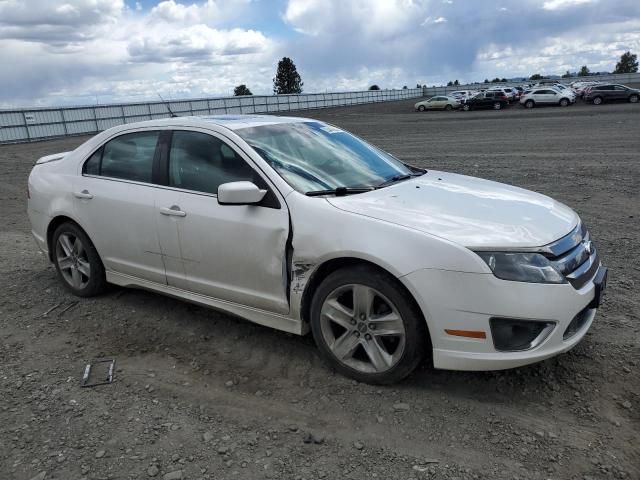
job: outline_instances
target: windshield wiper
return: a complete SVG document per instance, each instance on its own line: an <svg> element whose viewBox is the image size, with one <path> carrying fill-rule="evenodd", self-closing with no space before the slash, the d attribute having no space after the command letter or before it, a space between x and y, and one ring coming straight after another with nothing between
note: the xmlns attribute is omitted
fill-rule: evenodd
<svg viewBox="0 0 640 480"><path fill-rule="evenodd" d="M427 172L416 172L409 174L398 174L379 184L375 187L376 189L383 188L398 182L406 180L413 177L422 175Z"/></svg>
<svg viewBox="0 0 640 480"><path fill-rule="evenodd" d="M317 191L310 191L305 193L306 196L320 196L325 195L346 196L344 195L363 193L371 191L375 188L372 187L338 187L334 189L319 190Z"/></svg>

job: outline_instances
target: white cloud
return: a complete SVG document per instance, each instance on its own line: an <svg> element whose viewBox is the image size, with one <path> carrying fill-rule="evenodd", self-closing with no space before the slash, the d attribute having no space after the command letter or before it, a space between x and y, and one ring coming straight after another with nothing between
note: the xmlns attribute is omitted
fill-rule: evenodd
<svg viewBox="0 0 640 480"><path fill-rule="evenodd" d="M0 1L0 63L16 67L0 69L0 105L43 104L77 102L90 103L120 100L136 100L156 98L156 91L167 97L230 94L234 85L245 82L255 91L270 92L276 42L254 29L217 27L217 22L228 22L231 18L231 4L236 4L238 15L249 0L227 0L221 9L214 1L199 4L183 5L169 0L146 12L125 7L122 0L66 0L63 5L42 1L42 11L29 14L21 2ZM15 57L30 59L15 66Z"/></svg>
<svg viewBox="0 0 640 480"><path fill-rule="evenodd" d="M594 0L549 0L544 2L543 9L548 10L559 10L571 7L574 7L583 4L590 3Z"/></svg>
<svg viewBox="0 0 640 480"><path fill-rule="evenodd" d="M348 2L341 0L289 0L283 19L299 32L315 36L349 30L354 30L366 36L378 36L387 37L406 32L411 27L419 24L419 18L425 18L421 15L427 2L423 0L355 0Z"/></svg>
<svg viewBox="0 0 640 480"><path fill-rule="evenodd" d="M133 61L142 61L159 62L175 60L180 60L185 62L209 60L214 61L221 56L252 54L263 52L270 48L270 42L260 31L236 29L228 30L219 30L203 25L194 25L189 27L169 29L162 27L162 32L155 30L146 30L142 33L134 36L127 47Z"/></svg>
<svg viewBox="0 0 640 480"><path fill-rule="evenodd" d="M238 16L245 12L245 7L250 5L250 0L207 0L203 2L186 4L175 0L163 0L151 9L149 16L150 21L159 20L169 23L200 24L214 24L219 23L231 17Z"/></svg>
<svg viewBox="0 0 640 480"><path fill-rule="evenodd" d="M124 0L70 0L62 4L47 0L5 0L0 2L0 38L21 39L28 41L63 44L89 40L102 34L108 26L116 22L121 18L124 8Z"/></svg>
<svg viewBox="0 0 640 480"><path fill-rule="evenodd" d="M539 73L562 73L586 65L592 70L610 70L625 50L640 51L640 3L636 0L610 0L603 2L580 0L485 0L481 6L477 0L290 0L277 12L268 0L162 0L152 9L134 1L112 0L0 0L0 65L0 105L78 103L155 99L157 92L167 97L231 94L233 86L245 82L254 93L270 93L277 60L284 56L292 57L305 83L305 91L352 90L377 84L386 89L419 83L440 84L457 78L461 81ZM506 21L506 12L518 12L518 16Z"/></svg>

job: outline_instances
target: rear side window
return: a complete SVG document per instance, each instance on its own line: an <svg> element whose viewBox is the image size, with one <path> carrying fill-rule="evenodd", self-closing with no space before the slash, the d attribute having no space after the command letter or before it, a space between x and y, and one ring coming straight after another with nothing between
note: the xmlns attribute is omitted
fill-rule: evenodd
<svg viewBox="0 0 640 480"><path fill-rule="evenodd" d="M96 175L148 183L152 182L153 163L159 132L140 132L122 135L108 142L85 162L83 169L83 174Z"/></svg>
<svg viewBox="0 0 640 480"><path fill-rule="evenodd" d="M172 136L169 160L169 185L178 188L213 194L217 194L218 186L225 183L239 181L251 181L255 183L260 183L260 179L256 172L231 148L216 137L203 133L187 131L174 131Z"/></svg>

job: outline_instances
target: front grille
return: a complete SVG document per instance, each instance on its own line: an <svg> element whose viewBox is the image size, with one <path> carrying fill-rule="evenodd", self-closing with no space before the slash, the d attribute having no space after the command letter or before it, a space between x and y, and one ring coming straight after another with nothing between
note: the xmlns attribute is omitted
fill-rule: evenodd
<svg viewBox="0 0 640 480"><path fill-rule="evenodd" d="M581 222L570 234L549 245L544 248L544 254L565 277L570 284L576 289L580 289L590 281L595 275L600 265L600 260L594 244L591 242L589 233Z"/></svg>

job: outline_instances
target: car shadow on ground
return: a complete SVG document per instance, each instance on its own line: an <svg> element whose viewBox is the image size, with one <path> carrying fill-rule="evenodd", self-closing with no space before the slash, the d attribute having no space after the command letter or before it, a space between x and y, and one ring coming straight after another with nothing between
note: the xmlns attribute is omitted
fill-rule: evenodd
<svg viewBox="0 0 640 480"><path fill-rule="evenodd" d="M113 355L130 357L149 352L165 353L183 364L198 363L202 369L225 378L254 376L267 384L276 380L284 387L299 389L300 382L312 382L340 386L353 382L337 374L322 362L311 335L301 337L251 323L231 315L147 291L114 287L111 292L91 302L97 304L102 304L98 310L119 311L114 320L107 320L100 338L101 348ZM531 365L508 370L485 372L460 372L434 369L428 357L411 376L396 385L369 387L383 390L397 390L401 392L441 394L451 399L471 399L482 402L527 405L566 389L573 389L578 364L583 370L589 360L589 340L588 336L574 350L554 358Z"/></svg>

